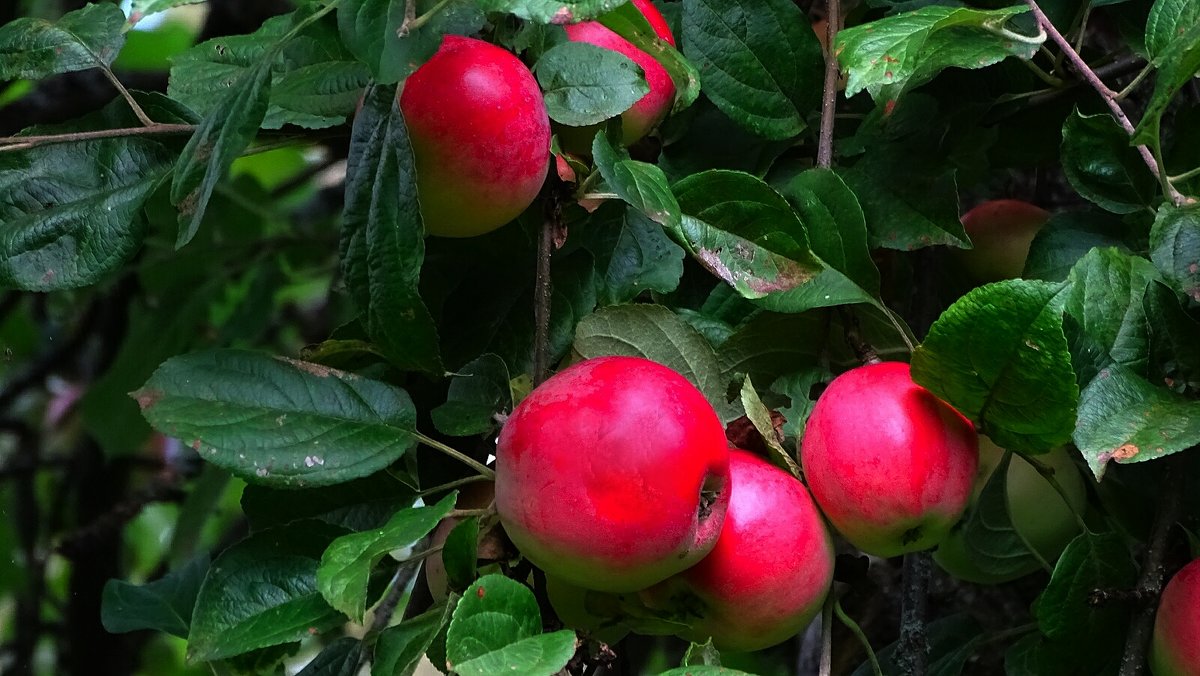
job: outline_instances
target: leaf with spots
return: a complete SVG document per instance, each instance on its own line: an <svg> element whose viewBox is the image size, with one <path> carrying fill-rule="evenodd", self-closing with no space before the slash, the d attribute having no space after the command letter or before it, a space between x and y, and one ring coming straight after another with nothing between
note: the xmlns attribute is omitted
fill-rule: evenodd
<svg viewBox="0 0 1200 676"><path fill-rule="evenodd" d="M1124 464L1157 459L1187 449L1200 443L1200 402L1151 383L1128 368L1114 366L1101 372L1084 390L1081 396L1074 440L1097 479L1102 478L1107 464L1112 461Z"/></svg>
<svg viewBox="0 0 1200 676"><path fill-rule="evenodd" d="M372 570L389 551L409 549L418 545L454 507L457 493L453 491L433 506L411 507L396 512L388 522L379 528L342 536L333 541L323 554L317 573L317 585L322 595L329 604L360 623L367 608L368 583Z"/></svg>
<svg viewBox="0 0 1200 676"><path fill-rule="evenodd" d="M518 582L501 575L492 574L477 580L465 593L455 609L447 634L447 660L454 672L463 676L485 676L502 673L518 673L530 676L550 676L562 670L575 652L576 635L571 629L542 634L542 619L537 600L531 590Z"/></svg>
<svg viewBox="0 0 1200 676"><path fill-rule="evenodd" d="M936 320L923 344L912 354L912 378L970 418L999 446L1024 453L1043 453L1070 440L1079 393L1064 332L1059 284L1021 280L1009 280L974 289L952 305Z"/></svg>
<svg viewBox="0 0 1200 676"><path fill-rule="evenodd" d="M0 26L0 80L39 79L58 74L111 65L126 40L123 30L125 16L118 5L110 3L91 4L63 15L55 22L37 18L20 18Z"/></svg>
<svg viewBox="0 0 1200 676"><path fill-rule="evenodd" d="M942 5L929 5L849 28L838 33L835 52L848 77L846 92L848 97L866 89L877 102L893 102L904 92L929 81L944 69L952 67L974 69L990 66L1010 56L1029 60L1045 40L1046 35L1024 36L1005 27L1010 18L1029 11L1024 5L988 10Z"/></svg>
<svg viewBox="0 0 1200 676"><path fill-rule="evenodd" d="M133 393L149 423L164 434L181 439L209 461L252 483L287 488L329 485L368 476L392 463L415 445L416 412L406 391L383 383L319 365L245 350L220 349L193 353L172 358L160 366L142 388Z"/></svg>
<svg viewBox="0 0 1200 676"><path fill-rule="evenodd" d="M625 3L628 0L475 0L484 11L509 13L526 20L541 24L568 24L593 19Z"/></svg>
<svg viewBox="0 0 1200 676"><path fill-rule="evenodd" d="M1167 204L1160 208L1150 233L1150 256L1155 265L1175 289L1189 298L1193 303L1200 304L1200 204L1182 207L1177 207Z"/></svg>

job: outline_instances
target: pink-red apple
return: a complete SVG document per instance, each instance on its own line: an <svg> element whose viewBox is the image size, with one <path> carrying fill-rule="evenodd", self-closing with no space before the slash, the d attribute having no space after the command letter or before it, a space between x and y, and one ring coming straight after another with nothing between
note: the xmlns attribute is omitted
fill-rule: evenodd
<svg viewBox="0 0 1200 676"><path fill-rule="evenodd" d="M930 548L942 542L968 506L978 462L978 440L973 425L955 409L912 381L908 364L891 362L858 367L837 377L820 396L807 423L801 450L802 465L813 497L833 526L851 543L866 553L886 557Z"/></svg>
<svg viewBox="0 0 1200 676"><path fill-rule="evenodd" d="M1153 676L1200 676L1200 559L1192 561L1178 572L1164 588L1157 612L1153 632L1150 665Z"/></svg>
<svg viewBox="0 0 1200 676"><path fill-rule="evenodd" d="M671 109L675 95L675 86L666 69L654 58L599 22L588 21L565 26L568 37L571 41L587 43L620 53L636 63L644 72L649 91L621 116L623 141L627 146L642 138L662 120ZM643 14L658 37L672 46L676 43L665 19L650 0L631 0L632 4ZM569 148L584 154L590 154L590 144L599 127L572 128L564 125L560 130L560 137Z"/></svg>
<svg viewBox="0 0 1200 676"><path fill-rule="evenodd" d="M629 357L603 357L584 360L556 374L534 390L515 408L500 433L496 455L496 505L504 528L521 553L546 572L584 588L618 592L646 588L690 566L707 554L716 542L729 500L728 479L729 454L720 420L703 394L680 374L653 361Z"/></svg>
<svg viewBox="0 0 1200 676"><path fill-rule="evenodd" d="M399 101L407 125L416 163L419 202L427 233L440 236L467 237L486 233L510 222L535 200L548 173L550 153L550 125L542 94L532 74L516 56L492 44L475 39L448 34L435 55L412 74L404 84Z"/></svg>
<svg viewBox="0 0 1200 676"><path fill-rule="evenodd" d="M736 450L730 456L731 498L718 542L712 552L693 567L641 593L648 606L679 611L681 617L691 616L691 628L681 636L700 643L710 638L719 650L752 651L778 644L804 629L819 611L833 581L834 549L822 518L804 485L792 476L752 453Z"/></svg>
<svg viewBox="0 0 1200 676"><path fill-rule="evenodd" d="M1066 448L1059 448L1035 459L1054 471L1054 477L1068 497L1066 501L1030 463L1016 454L1012 457L1006 476L1006 490L1010 519L1015 530L1044 560L1053 565L1067 545L1080 531L1075 515L1086 508L1087 490L1083 479ZM956 528L938 547L932 558L947 572L960 579L981 584L996 584L1016 579L1042 568L1036 560L1031 560L1027 566L1008 575L996 575L982 569L971 560L963 532ZM1004 451L985 436L979 436L980 462L972 497L972 505L1002 459Z"/></svg>
<svg viewBox="0 0 1200 676"><path fill-rule="evenodd" d="M1049 212L1025 201L1009 199L1000 199L981 203L963 215L961 221L974 246L968 250L955 250L970 275L982 283L1018 278L1022 275L1033 239L1049 219Z"/></svg>

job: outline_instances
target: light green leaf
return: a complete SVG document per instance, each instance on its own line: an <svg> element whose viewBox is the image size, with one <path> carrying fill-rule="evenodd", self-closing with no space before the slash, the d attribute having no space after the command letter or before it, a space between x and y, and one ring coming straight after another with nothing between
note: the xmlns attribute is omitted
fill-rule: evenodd
<svg viewBox="0 0 1200 676"><path fill-rule="evenodd" d="M484 11L509 13L523 19L542 24L568 24L593 19L623 4L627 0L476 0Z"/></svg>
<svg viewBox="0 0 1200 676"><path fill-rule="evenodd" d="M579 127L593 125L623 113L649 92L642 69L626 56L615 51L580 42L567 42L554 47L541 56L536 65L535 72L543 93L549 117L559 123Z"/></svg>
<svg viewBox="0 0 1200 676"><path fill-rule="evenodd" d="M463 676L487 676L500 673L518 673L530 676L550 676L562 669L574 654L576 639L573 631L567 630L541 635L541 615L535 596L526 586L501 575L488 575L475 582L466 592L456 607L447 635L447 656L450 667Z"/></svg>

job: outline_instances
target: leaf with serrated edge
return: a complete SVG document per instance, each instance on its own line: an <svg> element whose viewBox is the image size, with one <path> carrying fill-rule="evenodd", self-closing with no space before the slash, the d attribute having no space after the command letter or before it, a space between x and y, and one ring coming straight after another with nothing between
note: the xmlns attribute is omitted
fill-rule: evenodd
<svg viewBox="0 0 1200 676"><path fill-rule="evenodd" d="M542 89L549 117L559 123L579 127L595 124L623 113L650 91L642 69L626 56L617 52L581 42L567 42L554 47L541 56L536 65L535 72Z"/></svg>
<svg viewBox="0 0 1200 676"><path fill-rule="evenodd" d="M111 64L123 46L125 38L123 31L125 17L119 6L109 3L92 4L65 14L56 22L32 18L19 18L0 27L0 80L39 79L57 74L78 71Z"/></svg>

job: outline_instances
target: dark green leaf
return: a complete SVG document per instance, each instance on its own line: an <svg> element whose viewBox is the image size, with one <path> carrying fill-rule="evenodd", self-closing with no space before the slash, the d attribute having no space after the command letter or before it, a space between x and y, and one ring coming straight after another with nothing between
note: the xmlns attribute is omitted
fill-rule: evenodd
<svg viewBox="0 0 1200 676"><path fill-rule="evenodd" d="M817 105L822 82L824 59L809 20L795 4L786 0L684 0L681 32L685 54L704 75L704 92L729 118L768 140L796 137L806 126L806 117Z"/></svg>
<svg viewBox="0 0 1200 676"><path fill-rule="evenodd" d="M1134 212L1144 208L1152 202L1157 192L1157 183L1137 151L1130 144L1130 138L1107 113L1088 116L1075 110L1063 125L1061 155L1062 166L1067 179L1080 195L1108 211L1121 214Z"/></svg>
<svg viewBox="0 0 1200 676"><path fill-rule="evenodd" d="M503 12L513 14L520 18L543 24L569 24L595 18L608 11L624 3L625 0L476 0L482 9L489 12Z"/></svg>
<svg viewBox="0 0 1200 676"><path fill-rule="evenodd" d="M1008 501L1007 475L1013 454L1006 452L992 474L962 526L964 543L971 562L987 574L1001 577L1012 576L1026 573L1038 567L1038 561L1012 523Z"/></svg>
<svg viewBox="0 0 1200 676"><path fill-rule="evenodd" d="M672 109L672 113L677 113L691 106L700 93L700 84L698 71L687 58L669 43L659 38L644 16L632 3L624 3L601 15L597 20L641 50L654 57L668 72L675 87L675 99Z"/></svg>
<svg viewBox="0 0 1200 676"><path fill-rule="evenodd" d="M1123 225L1119 219L1108 212L1093 208L1083 210L1074 210L1054 213L1032 242L1022 278L1059 282L1066 280L1072 267L1091 250L1098 247L1115 247L1121 250L1126 250L1123 244Z"/></svg>
<svg viewBox="0 0 1200 676"><path fill-rule="evenodd" d="M1181 89L1189 83L1200 71L1200 22L1194 21L1200 14L1192 2L1191 16L1179 18L1193 23L1179 25L1177 37L1155 57L1159 64L1155 81L1155 87L1149 103L1132 137L1133 143L1144 144L1155 149L1159 148L1161 141L1160 130L1162 118ZM1147 38L1151 37L1149 24Z"/></svg>
<svg viewBox="0 0 1200 676"><path fill-rule="evenodd" d="M447 635L447 655L450 666L462 676L486 676L499 673L519 673L531 676L550 676L564 667L574 653L576 639L573 631L565 630L549 634L541 634L541 614L532 591L515 581L500 575L490 575L480 579L468 589L455 610Z"/></svg>
<svg viewBox="0 0 1200 676"><path fill-rule="evenodd" d="M915 171L910 158L899 152L887 153L871 153L850 168L838 170L841 176L857 197L865 216L872 247L907 250L937 245L965 248L970 242L959 219L958 189L954 170L939 165L934 173Z"/></svg>
<svg viewBox="0 0 1200 676"><path fill-rule="evenodd" d="M912 378L970 418L999 446L1016 451L1042 453L1069 441L1074 424L1078 390L1063 329L1061 302L1057 299L1061 285L1023 280L1009 280L974 289L945 311L932 327L925 341L912 356Z"/></svg>
<svg viewBox="0 0 1200 676"><path fill-rule="evenodd" d="M424 613L385 630L379 636L376 647L370 676L411 676L437 636L447 625L456 606L456 597L452 597L448 602L439 604Z"/></svg>
<svg viewBox="0 0 1200 676"><path fill-rule="evenodd" d="M1145 36L1146 50L1152 59L1158 59L1167 55L1168 49L1174 41L1184 39L1188 29L1200 24L1200 4L1192 0L1157 0L1151 7L1147 19Z"/></svg>
<svg viewBox="0 0 1200 676"><path fill-rule="evenodd" d="M268 129L277 129L287 124L317 129L344 123L356 104L369 80L367 69L361 64L346 60L317 62L296 67L275 78L270 95L270 107L262 126Z"/></svg>
<svg viewBox="0 0 1200 676"><path fill-rule="evenodd" d="M211 350L173 358L162 365L135 395L150 425L189 444L209 461L250 482L279 487L325 486L369 475L395 461L415 444L415 411L407 393L393 386L313 364L241 350Z"/></svg>
<svg viewBox="0 0 1200 676"><path fill-rule="evenodd" d="M649 92L642 69L626 56L612 50L581 42L568 42L551 48L537 61L535 73L542 89L549 117L562 124L580 127L599 123L624 112Z"/></svg>
<svg viewBox="0 0 1200 676"><path fill-rule="evenodd" d="M176 164L171 191L171 200L179 209L179 231L176 245L179 249L191 241L199 227L216 184L225 176L233 162L249 145L254 138L266 114L270 92L271 74L269 63L264 61L244 75L221 96L219 105L205 117L192 136Z"/></svg>
<svg viewBox="0 0 1200 676"><path fill-rule="evenodd" d="M147 629L168 633L180 637L187 636L197 596L209 567L208 555L202 555L190 561L180 569L171 572L160 579L138 586L119 580L109 580L104 586L101 611L101 621L106 631L115 634Z"/></svg>
<svg viewBox="0 0 1200 676"><path fill-rule="evenodd" d="M457 0L435 10L436 0L418 0L415 7L418 17L434 10L431 20L414 30L401 31L405 18L406 0L344 0L337 9L338 26L342 41L357 58L368 66L375 81L380 84L392 84L401 80L426 61L436 52L445 34L471 35L478 32L485 22L485 16L476 2Z"/></svg>
<svg viewBox="0 0 1200 676"><path fill-rule="evenodd" d="M385 524L377 529L342 536L333 541L323 554L317 574L317 587L327 602L356 621L361 622L367 607L367 588L370 575L376 564L389 552L413 547L430 533L454 507L458 492L451 492L435 505L424 507L412 507L400 510Z"/></svg>
<svg viewBox="0 0 1200 676"><path fill-rule="evenodd" d="M1051 639L1087 639L1098 635L1124 635L1118 631L1105 632L1104 627L1115 628L1128 613L1128 606L1117 603L1094 605L1088 601L1094 589L1130 589L1135 582L1136 570L1121 536L1115 533L1099 533L1085 532L1070 543L1061 555L1050 581L1038 602L1035 612L1041 632Z"/></svg>
<svg viewBox="0 0 1200 676"><path fill-rule="evenodd" d="M355 532L379 528L396 512L413 504L416 497L415 492L384 472L377 472L371 476L326 487L303 489L275 489L257 485L249 485L243 490L241 502L242 509L253 530L258 531L304 519L315 519Z"/></svg>
<svg viewBox="0 0 1200 676"><path fill-rule="evenodd" d="M1200 304L1200 204L1180 208L1165 204L1159 210L1150 234L1150 253L1152 261L1176 290Z"/></svg>
<svg viewBox="0 0 1200 676"><path fill-rule="evenodd" d="M255 534L224 551L214 562L199 592L188 638L188 658L193 661L207 661L225 658L262 648L300 640L341 625L346 618L326 604L317 588L317 568L322 552L342 531L319 522L304 521Z"/></svg>
<svg viewBox="0 0 1200 676"><path fill-rule="evenodd" d="M651 220L669 228L678 227L681 217L680 208L668 185L663 171L654 165L630 159L628 153L610 140L606 131L596 135L592 145L593 157L597 168L606 183L619 197Z"/></svg>
<svg viewBox="0 0 1200 676"><path fill-rule="evenodd" d="M120 51L125 39L124 30L125 17L119 6L111 3L91 4L65 14L56 22L32 18L20 18L0 26L0 81L20 79L38 79L57 74L110 65Z"/></svg>
<svg viewBox="0 0 1200 676"><path fill-rule="evenodd" d="M417 290L424 256L424 230L417 198L416 176L410 139L392 87L377 87L370 92L354 124L346 178L346 193L340 249L343 277L356 304L366 315L366 329L375 344L400 368L437 373L442 372L436 327Z"/></svg>
<svg viewBox="0 0 1200 676"><path fill-rule="evenodd" d="M464 589L475 580L478 559L477 548L480 526L479 517L470 517L456 524L447 537L441 554L450 587L454 589Z"/></svg>
<svg viewBox="0 0 1200 676"><path fill-rule="evenodd" d="M629 302L647 290L668 293L677 287L683 272L684 251L666 235L661 226L624 204L615 202L606 202L582 223L571 225L571 236L580 238L581 245L592 253L596 261L597 271L602 279L601 303L607 305Z"/></svg>
<svg viewBox="0 0 1200 676"><path fill-rule="evenodd" d="M1029 60L1045 40L1045 35L1023 36L1004 27L1010 18L1029 10L1024 6L985 10L946 5L929 5L845 29L838 33L835 52L848 76L846 95L851 96L866 89L877 102L896 100L906 90L927 82L946 68L983 68L1011 56Z"/></svg>
<svg viewBox="0 0 1200 676"><path fill-rule="evenodd" d="M295 676L356 676L359 671L359 666L363 659L364 651L363 643L359 639L352 637L342 637L327 646Z"/></svg>
<svg viewBox="0 0 1200 676"><path fill-rule="evenodd" d="M1148 285L1142 306L1147 317L1154 320L1146 322L1149 336L1151 375L1158 375L1166 386L1176 392L1195 394L1200 393L1200 324L1183 310L1174 292L1160 282Z"/></svg>
<svg viewBox="0 0 1200 676"><path fill-rule="evenodd" d="M686 115L670 119L664 127L665 144L658 164L673 183L689 175L711 169L729 169L746 172L762 178L779 156L791 146L791 141L771 141L755 135L736 124L706 98L700 98ZM675 131L678 125L687 125L683 132Z"/></svg>
<svg viewBox="0 0 1200 676"><path fill-rule="evenodd" d="M431 411L432 422L439 431L450 436L467 436L485 434L495 429L496 423L493 416L513 406L513 398L510 386L511 376L503 360L493 354L485 354L457 370L450 384L446 402Z"/></svg>
<svg viewBox="0 0 1200 676"><path fill-rule="evenodd" d="M1108 461L1124 463L1152 460L1184 450L1200 443L1200 401L1192 400L1165 388L1154 385L1130 370L1116 366L1101 372L1083 391L1080 400L1077 426L1074 435L1074 440L1097 479L1102 478Z"/></svg>
<svg viewBox="0 0 1200 676"><path fill-rule="evenodd" d="M879 295L879 273L870 255L865 217L857 198L841 178L831 170L818 168L805 171L788 182L780 191L795 209L804 225L813 252L829 266L836 270L869 294Z"/></svg>

